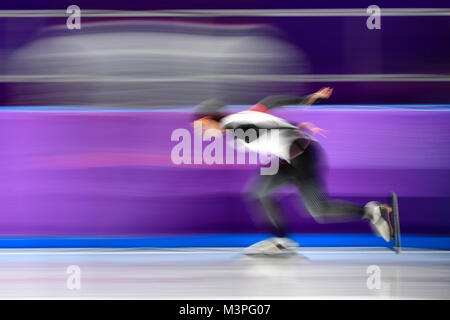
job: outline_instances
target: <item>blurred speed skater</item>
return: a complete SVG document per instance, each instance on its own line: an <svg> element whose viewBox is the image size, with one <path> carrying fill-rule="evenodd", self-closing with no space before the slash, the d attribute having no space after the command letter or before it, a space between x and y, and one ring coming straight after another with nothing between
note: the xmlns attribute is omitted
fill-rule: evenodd
<svg viewBox="0 0 450 320"><path fill-rule="evenodd" d="M364 206L342 200L330 199L325 190L319 168L325 155L319 143L312 135L317 134L322 134L326 132L309 122L293 124L283 119L270 114L270 110L284 105L310 105L321 99L329 99L334 89L327 87L305 97L285 95L268 96L247 110L227 115L219 110L226 105L218 100L208 100L199 105L196 110L196 121L201 121L205 129L232 130L238 141L243 144L250 150L258 152L268 152L280 159L280 165L278 171L273 175L257 175L250 191L250 197L265 214L270 222L271 232L275 236L259 242L246 249L246 254L283 254L290 253L297 244L287 237L287 226L283 219L281 207L276 198L271 195L273 191L286 184L292 184L296 186L300 193L303 202L308 212L319 222L327 222L341 218L347 218L344 220L363 219L368 220L374 232L388 243L393 235L393 228L390 220L391 206L375 201L370 201ZM277 139L267 138L276 132ZM248 130L252 130L253 134L248 134Z"/></svg>

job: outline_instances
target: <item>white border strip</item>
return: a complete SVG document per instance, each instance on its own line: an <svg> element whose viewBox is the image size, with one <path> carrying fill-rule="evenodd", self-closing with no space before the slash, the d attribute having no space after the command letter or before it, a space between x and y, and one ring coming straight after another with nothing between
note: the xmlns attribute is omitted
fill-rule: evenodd
<svg viewBox="0 0 450 320"><path fill-rule="evenodd" d="M395 300L449 300L444 298L428 298L420 297L398 296L385 295L361 296L348 296L344 295L340 296L262 296L192 296L180 297L168 296L164 297L156 296L116 296L110 295L91 296L87 295L77 296L70 296L68 294L65 296L34 296L4 297L0 296L0 300L160 300L180 301L189 300L216 300L220 301L235 300L257 300L263 305L264 301L275 300Z"/></svg>

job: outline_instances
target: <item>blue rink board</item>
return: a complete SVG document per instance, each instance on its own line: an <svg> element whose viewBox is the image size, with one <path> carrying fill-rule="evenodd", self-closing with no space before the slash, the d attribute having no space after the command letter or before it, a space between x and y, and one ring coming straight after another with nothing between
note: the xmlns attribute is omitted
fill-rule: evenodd
<svg viewBox="0 0 450 320"><path fill-rule="evenodd" d="M144 108L111 107L103 106L93 106L62 105L58 106L0 106L0 112L59 112L63 111L72 112L109 112L136 112L140 113L155 112L192 112L196 108L192 106L169 106L163 109L150 107ZM330 104L314 105L314 110L333 111L450 111L450 104L350 104L346 105ZM230 105L224 108L234 112L248 109L252 105ZM303 106L296 105L292 106L284 106L283 109L294 109L298 110L311 108L308 106Z"/></svg>
<svg viewBox="0 0 450 320"><path fill-rule="evenodd" d="M138 248L136 247L171 248L202 247L245 247L270 236L262 234L193 234L191 235L173 235L142 237L67 237L0 237L0 248ZM296 234L291 237L303 247L386 247L388 244L381 239L369 234ZM408 248L422 248L429 249L450 250L450 237L423 236L421 235L402 235L402 246Z"/></svg>

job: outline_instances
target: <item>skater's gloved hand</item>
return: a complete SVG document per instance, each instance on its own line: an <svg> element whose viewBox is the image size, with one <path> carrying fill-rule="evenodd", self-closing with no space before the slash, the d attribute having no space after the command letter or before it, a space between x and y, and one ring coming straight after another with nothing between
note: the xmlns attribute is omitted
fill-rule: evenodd
<svg viewBox="0 0 450 320"><path fill-rule="evenodd" d="M297 127L298 129L303 130L308 130L313 134L318 134L324 137L326 137L326 135L325 134L329 131L320 128L310 122L301 122Z"/></svg>
<svg viewBox="0 0 450 320"><path fill-rule="evenodd" d="M329 87L324 87L312 94L312 96L316 99L328 99L331 95L333 91L333 88Z"/></svg>

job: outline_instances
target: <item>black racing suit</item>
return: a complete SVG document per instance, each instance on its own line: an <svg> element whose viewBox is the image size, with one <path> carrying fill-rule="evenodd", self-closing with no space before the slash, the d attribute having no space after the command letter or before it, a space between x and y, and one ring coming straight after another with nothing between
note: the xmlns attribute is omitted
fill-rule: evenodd
<svg viewBox="0 0 450 320"><path fill-rule="evenodd" d="M281 160L278 172L273 175L257 175L250 190L251 200L262 207L272 226L271 232L280 237L284 237L287 231L281 211L279 201L269 193L288 183L296 186L300 192L303 203L310 214L319 222L336 221L332 218L343 217L361 219L364 213L364 208L360 205L341 200L329 199L321 176L320 167L323 163L324 153L319 143L307 134L300 134L298 139L294 140L290 146L290 159ZM264 107L264 111L285 105L303 104L309 97L304 97L280 95L266 97L249 110L256 110L260 107ZM230 123L226 129L241 129L246 130L250 128L289 130L295 130L284 127L271 126L270 122L260 123L253 123L251 118L240 123Z"/></svg>

